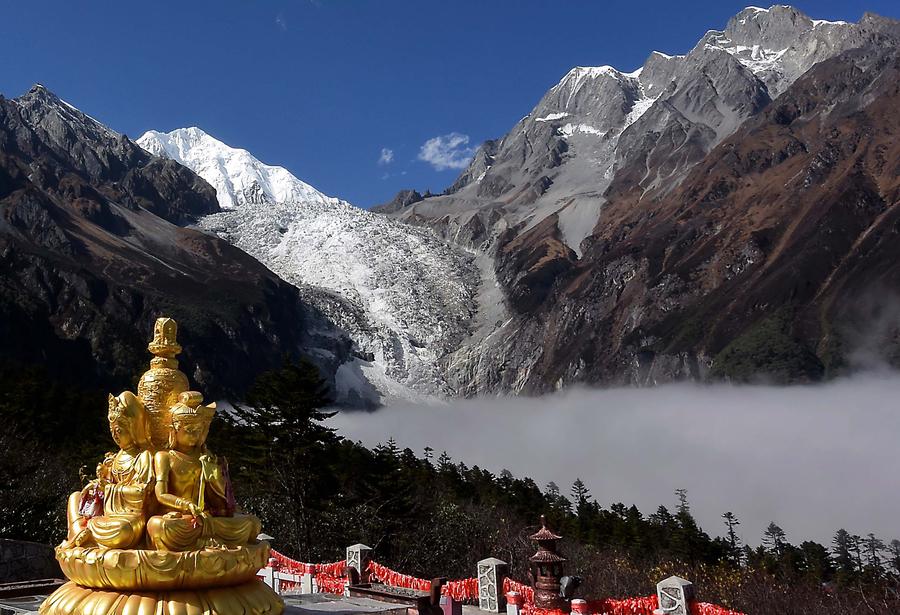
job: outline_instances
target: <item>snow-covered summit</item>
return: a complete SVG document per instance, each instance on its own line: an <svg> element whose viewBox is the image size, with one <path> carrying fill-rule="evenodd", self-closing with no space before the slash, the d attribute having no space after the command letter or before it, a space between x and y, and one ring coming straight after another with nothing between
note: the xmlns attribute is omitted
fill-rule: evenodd
<svg viewBox="0 0 900 615"><path fill-rule="evenodd" d="M267 203L303 202L336 203L337 199L327 196L296 177L283 167L268 165L257 159L246 150L231 147L216 139L197 127L175 129L167 134L150 129L137 140L138 145L152 154L172 159L193 170L211 184L216 190L219 203L223 209L232 209L245 205L258 205Z"/></svg>
<svg viewBox="0 0 900 615"><path fill-rule="evenodd" d="M841 51L858 45L864 29L860 25L841 21L815 20L797 9L787 5L774 5L766 9L752 6L744 9L729 20L724 30L708 31L699 44L710 50L728 52L767 86L770 96L774 98L814 64Z"/></svg>

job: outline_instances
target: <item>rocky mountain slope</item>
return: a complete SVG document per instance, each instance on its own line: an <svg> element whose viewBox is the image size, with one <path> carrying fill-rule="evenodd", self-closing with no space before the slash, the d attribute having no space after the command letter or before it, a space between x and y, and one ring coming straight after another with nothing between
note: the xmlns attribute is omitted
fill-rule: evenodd
<svg viewBox="0 0 900 615"><path fill-rule="evenodd" d="M776 6L744 9L722 31L709 31L688 54L671 56L655 51L640 69L627 74L607 66L574 68L502 139L486 143L447 193L399 208L391 216L430 227L450 240L489 254L511 317L498 323L490 334L471 339L453 356L451 373L456 389L468 394L500 390L543 391L574 382L654 382L680 377L705 377L710 369L739 378L757 370L779 379L813 379L846 363L850 354L847 327L855 307L834 292L849 274L836 263L850 256L845 245L871 236L867 205L848 203L860 197L879 214L897 203L886 182L895 173L887 142L879 144L879 166L840 170L840 161L875 156L862 136L891 130L896 111L881 117L871 112L893 96L884 86L892 69L888 55L900 41L899 22L868 14L857 23L816 21L790 7ZM852 117L866 117L869 124L852 129L853 139L839 144L834 139ZM810 288L800 292L780 276L803 273ZM725 154L755 141L755 150L726 171L736 157ZM814 235L802 237L792 232L804 224L821 225ZM836 212L851 205L862 210L848 227L850 212ZM825 195L820 181L838 174ZM752 358L768 353L781 357L768 362ZM854 288L874 280L857 274ZM756 172L765 161L780 171ZM720 174L720 184L707 184L714 169ZM740 187L740 205L727 201ZM817 242L826 246L826 259L813 246ZM780 149L768 150L777 131ZM796 264L782 259L796 251ZM777 175L789 166L796 175Z"/></svg>
<svg viewBox="0 0 900 615"><path fill-rule="evenodd" d="M421 394L453 395L440 361L471 333L479 274L471 254L448 246L428 230L417 228L359 209L346 202L322 194L281 167L266 166L246 151L225 145L196 127L164 133L150 131L136 141L147 151L183 163L215 186L222 212L201 218L198 225L248 252L286 280L298 286L307 300L314 304L353 339L357 346L357 359L341 367L338 384L373 385L380 395L411 397Z"/></svg>
<svg viewBox="0 0 900 615"><path fill-rule="evenodd" d="M0 360L39 364L56 374L110 387L130 386L148 359L146 344L155 318L163 313L177 318L182 326L183 364L194 382L214 396L242 392L258 372L278 365L283 354L312 356L331 380L340 365L349 358L351 342L314 307L305 303L295 288L225 241L182 226L220 210L210 184L176 162L155 157L58 98L40 85L14 100L0 97Z"/></svg>

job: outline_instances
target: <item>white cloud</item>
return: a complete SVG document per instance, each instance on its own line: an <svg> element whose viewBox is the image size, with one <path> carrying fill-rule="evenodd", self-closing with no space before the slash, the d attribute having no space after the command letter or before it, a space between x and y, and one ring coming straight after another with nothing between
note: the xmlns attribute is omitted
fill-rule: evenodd
<svg viewBox="0 0 900 615"><path fill-rule="evenodd" d="M417 159L430 163L435 170L441 171L449 169L463 169L469 164L476 149L467 146L470 139L468 135L453 132L448 134L435 137L428 140L421 146Z"/></svg>
<svg viewBox="0 0 900 615"><path fill-rule="evenodd" d="M379 165L388 165L392 163L394 159L394 150L387 148L382 148L378 162Z"/></svg>
<svg viewBox="0 0 900 615"><path fill-rule="evenodd" d="M283 14L279 13L276 17L275 22L279 29L283 31L287 31L288 27L287 22Z"/></svg>
<svg viewBox="0 0 900 615"><path fill-rule="evenodd" d="M421 455L423 446L446 451L456 460L498 473L505 467L519 477L530 476L540 487L553 480L566 492L575 477L581 477L599 503L607 507L616 502L636 504L645 515L654 512L660 504L673 509L675 488L687 488L693 514L708 533L721 536L725 529L719 515L729 510L738 515L744 541L757 546L768 523L774 520L795 544L811 538L827 545L839 527L861 535L872 532L885 539L899 538L896 512L900 506L900 461L896 444L900 438L900 419L895 400L900 398L900 374L867 374L819 385L787 387L671 384L654 388L588 390L576 388L545 397L458 399L423 410L422 404L400 403L371 413L341 412L329 423L344 436L372 446L393 436L401 448L408 446ZM553 455L534 454L551 446Z"/></svg>

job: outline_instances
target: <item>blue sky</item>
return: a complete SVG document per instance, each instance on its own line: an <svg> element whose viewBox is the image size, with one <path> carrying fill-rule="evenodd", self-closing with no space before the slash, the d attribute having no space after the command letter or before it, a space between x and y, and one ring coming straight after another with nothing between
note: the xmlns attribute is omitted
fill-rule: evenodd
<svg viewBox="0 0 900 615"><path fill-rule="evenodd" d="M246 148L266 163L282 165L323 191L365 207L387 200L403 187L441 191L455 179L468 147L504 134L573 66L609 64L628 72L641 65L650 51L686 52L707 29L717 29L748 3L719 0L706 2L482 0L357 0L75 1L0 1L0 95L17 97L37 81L105 124L136 139L147 129L169 130L195 124L230 145ZM865 10L900 18L900 4L895 0L816 0L793 4L815 18L857 20Z"/></svg>

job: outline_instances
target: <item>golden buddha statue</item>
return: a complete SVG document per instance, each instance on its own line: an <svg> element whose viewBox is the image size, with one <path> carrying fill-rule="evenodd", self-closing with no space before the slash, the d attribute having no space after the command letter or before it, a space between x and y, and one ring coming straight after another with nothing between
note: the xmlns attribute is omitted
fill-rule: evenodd
<svg viewBox="0 0 900 615"><path fill-rule="evenodd" d="M242 545L253 541L260 532L260 521L252 515L234 514L235 507L225 460L220 461L206 449L205 442L215 410L214 404L207 406L201 405L202 397L197 391L182 392L177 403L170 411L170 429L167 450L157 452L154 457L154 469L156 477L155 494L162 510L168 511L149 520L148 531L152 543L158 550L185 551L202 544Z"/></svg>
<svg viewBox="0 0 900 615"><path fill-rule="evenodd" d="M109 396L108 418L113 439L120 448L116 454L108 454L97 468L97 477L82 490L70 495L67 513L69 528L67 546L99 545L104 547L127 549L137 546L142 540L147 516L147 503L149 492L153 485L151 453L147 449L149 442L149 423L143 404L133 393L125 392L117 397ZM95 514L101 511L89 510L102 502L102 514Z"/></svg>
<svg viewBox="0 0 900 615"><path fill-rule="evenodd" d="M157 319L149 349L154 355L149 369L140 379L137 396L129 392L109 398L108 418L112 435L120 451L108 454L98 466L97 478L68 498L68 537L56 549L56 557L68 581L44 601L40 615L281 615L284 605L280 598L255 575L268 561L269 545L256 539L261 527L257 517L237 513L225 459L218 460L205 446L216 404L202 405L202 394L188 390L188 381L174 357L182 349L176 340L177 324L170 318Z"/></svg>

